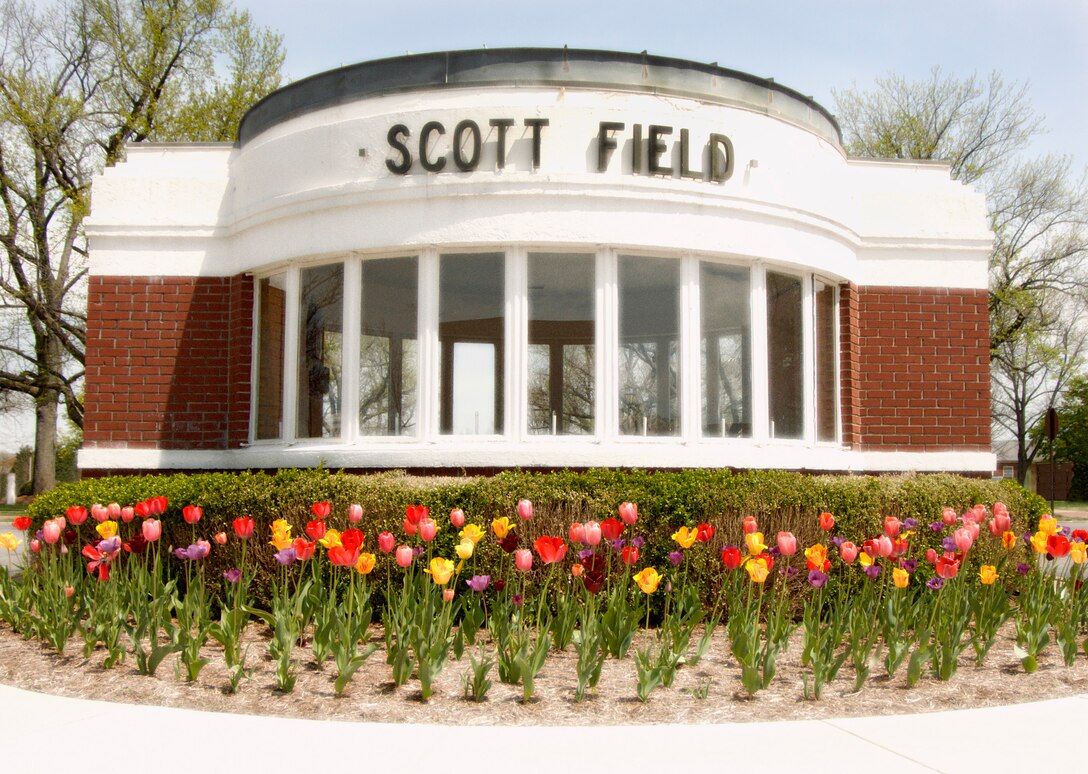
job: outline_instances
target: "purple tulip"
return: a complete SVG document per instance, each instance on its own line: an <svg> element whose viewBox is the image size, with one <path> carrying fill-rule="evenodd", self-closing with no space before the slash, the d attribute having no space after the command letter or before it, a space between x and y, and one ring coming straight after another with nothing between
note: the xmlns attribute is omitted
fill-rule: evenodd
<svg viewBox="0 0 1088 774"><path fill-rule="evenodd" d="M832 546L839 548L847 539L843 536L835 536L829 541Z"/></svg>
<svg viewBox="0 0 1088 774"><path fill-rule="evenodd" d="M797 573L797 569L787 564L781 568L779 572L784 576L790 578L794 577Z"/></svg>
<svg viewBox="0 0 1088 774"><path fill-rule="evenodd" d="M424 545L418 545L413 548L413 558L417 559L425 553L426 549Z"/></svg>
<svg viewBox="0 0 1088 774"><path fill-rule="evenodd" d="M466 585L474 592L480 593L488 588L490 581L490 576L486 575L482 576L478 575L474 575L471 580L467 580Z"/></svg>
<svg viewBox="0 0 1088 774"><path fill-rule="evenodd" d="M624 538L617 538L611 542L612 551L621 552L626 542Z"/></svg>
<svg viewBox="0 0 1088 774"><path fill-rule="evenodd" d="M641 536L636 536L630 540L631 544L636 548L641 549L645 542L644 538Z"/></svg>
<svg viewBox="0 0 1088 774"><path fill-rule="evenodd" d="M936 521L929 524L929 528L935 532L939 532L943 530L944 526L943 521Z"/></svg>
<svg viewBox="0 0 1088 774"><path fill-rule="evenodd" d="M512 603L517 607L521 607L523 602L523 598L521 594L515 594L512 598Z"/></svg>
<svg viewBox="0 0 1088 774"><path fill-rule="evenodd" d="M814 588L820 589L825 585L829 577L828 575L817 569L812 569L808 575L808 583Z"/></svg>
<svg viewBox="0 0 1088 774"><path fill-rule="evenodd" d="M781 556L781 550L776 544L768 548L767 553L771 556L776 558Z"/></svg>
<svg viewBox="0 0 1088 774"><path fill-rule="evenodd" d="M100 552L107 553L115 553L121 549L121 541L120 537L114 536L114 537L100 541L97 547Z"/></svg>
<svg viewBox="0 0 1088 774"><path fill-rule="evenodd" d="M1030 571L1030 566L1025 563L1019 563L1016 569L1019 574L1023 575L1027 575Z"/></svg>
<svg viewBox="0 0 1088 774"><path fill-rule="evenodd" d="M909 573L913 573L917 570L918 560L914 559L900 559L900 567L904 570Z"/></svg>
<svg viewBox="0 0 1088 774"><path fill-rule="evenodd" d="M668 558L670 562L673 566L677 566L681 564L683 560L683 553L680 551L674 551L668 554Z"/></svg>
<svg viewBox="0 0 1088 774"><path fill-rule="evenodd" d="M874 564L863 568L863 570L870 579L875 580L880 576L882 567L879 565Z"/></svg>
<svg viewBox="0 0 1088 774"><path fill-rule="evenodd" d="M223 576L229 583L234 584L238 583L241 580L242 574L239 569L231 569L224 572Z"/></svg>
<svg viewBox="0 0 1088 774"><path fill-rule="evenodd" d="M946 552L953 552L953 553L957 551L957 546L955 540L952 536L946 536L942 542L942 546Z"/></svg>
<svg viewBox="0 0 1088 774"><path fill-rule="evenodd" d="M938 576L935 576L926 582L927 587L933 590L939 590L943 587L944 583L944 579Z"/></svg>
<svg viewBox="0 0 1088 774"><path fill-rule="evenodd" d="M918 524L917 518L910 517L905 519L903 523L903 527L908 530L912 530L916 528Z"/></svg>
<svg viewBox="0 0 1088 774"><path fill-rule="evenodd" d="M295 548L292 546L288 546L274 554L274 559L280 564L286 566L293 564L297 558L297 554Z"/></svg>
<svg viewBox="0 0 1088 774"><path fill-rule="evenodd" d="M580 551L577 556L580 562L586 561L589 557L593 556L594 552L592 548L587 548Z"/></svg>

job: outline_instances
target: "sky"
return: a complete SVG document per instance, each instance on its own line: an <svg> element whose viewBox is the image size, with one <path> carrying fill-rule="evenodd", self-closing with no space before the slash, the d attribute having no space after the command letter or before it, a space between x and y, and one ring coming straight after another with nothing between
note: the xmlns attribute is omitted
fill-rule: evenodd
<svg viewBox="0 0 1088 774"><path fill-rule="evenodd" d="M368 0L235 0L235 7L250 10L255 21L282 34L287 52L286 71L292 81L346 64L404 54L483 47L564 46L650 53L706 62L776 80L834 111L833 89L871 89L876 78L892 73L917 81L928 78L933 67L960 78L998 71L1007 82L1028 83L1032 103L1045 129L1024 152L1030 156L1050 153L1070 156L1078 173L1088 165L1088 150L1084 146L1088 116L1088 2L1080 0L912 0L893 4L876 0L837 0L773 2L768 0L678 0L671 2L636 0L473 0L456 4L447 0L403 0L398 4ZM25 413L0 417L0 450L16 448L32 438L32 417Z"/></svg>

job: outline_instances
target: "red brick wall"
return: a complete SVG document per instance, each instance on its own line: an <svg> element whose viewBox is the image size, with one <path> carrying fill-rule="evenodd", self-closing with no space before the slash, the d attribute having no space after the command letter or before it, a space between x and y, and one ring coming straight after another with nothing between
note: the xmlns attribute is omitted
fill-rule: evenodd
<svg viewBox="0 0 1088 774"><path fill-rule="evenodd" d="M89 280L84 445L90 447L221 449L237 446L246 439L248 430L252 280L246 277L115 277L93 276Z"/></svg>
<svg viewBox="0 0 1088 774"><path fill-rule="evenodd" d="M939 449L967 451L990 451L989 327L986 291L934 288L861 288L857 288L857 361L853 376L858 386L860 428L856 446L864 450L934 451ZM843 366L844 400L848 358L844 346ZM852 311L845 292L842 315L848 316Z"/></svg>

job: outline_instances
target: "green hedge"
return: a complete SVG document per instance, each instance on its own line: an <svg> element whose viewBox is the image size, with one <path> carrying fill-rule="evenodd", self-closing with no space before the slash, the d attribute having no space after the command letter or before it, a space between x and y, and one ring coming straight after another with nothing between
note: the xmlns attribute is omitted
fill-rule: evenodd
<svg viewBox="0 0 1088 774"><path fill-rule="evenodd" d="M526 497L535 503L535 519L522 528L524 546L540 534L566 535L570 522L612 517L623 500L638 503L639 531L647 540L641 564L663 565L674 546L668 536L678 527L707 521L718 529L713 545L694 563L699 574L716 572L717 552L724 543L743 543L741 525L744 516L755 515L770 545L779 530L793 531L802 547L829 538L817 528L818 513L829 510L838 519L835 532L857 542L880 532L886 515L919 520L912 555L938 544L940 536L927 528L947 505L961 512L978 502L990 506L999 499L1008 505L1017 534L1034 527L1047 502L1011 481L993 481L942 474L898 476L812 476L780 471L687 470L681 472L597 469L582 473L560 472L543 474L512 470L489 477L457 478L420 478L396 472L362 476L316 469L290 469L274 473L201 473L192 475L108 477L62 485L38 497L27 511L37 525L75 505L117 502L125 506L161 494L171 502L163 520L166 545L188 545L194 532L180 517L186 504L199 504L205 512L196 534L209 539L218 531L230 532L235 516L251 514L258 523L250 554L271 572L274 568L268 526L274 518L286 518L301 535L312 503L326 499L334 503L329 525L343 530L349 503L359 503L365 511L362 524L368 550L376 552L376 534L389 529L400 539L405 506L415 503L427 505L441 528L432 550L451 558L456 537L445 516L454 506L465 510L468 520L486 527L494 517L515 515L516 501ZM475 568L482 575L497 563L500 551L490 538L479 545ZM209 577L216 577L235 560L232 550L213 550Z"/></svg>

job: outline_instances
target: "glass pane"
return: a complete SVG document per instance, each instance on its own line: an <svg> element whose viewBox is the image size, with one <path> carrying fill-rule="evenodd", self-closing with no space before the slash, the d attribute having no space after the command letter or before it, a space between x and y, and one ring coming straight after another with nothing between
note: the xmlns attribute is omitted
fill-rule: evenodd
<svg viewBox="0 0 1088 774"><path fill-rule="evenodd" d="M592 434L594 430L595 350L594 346L595 296L595 259L593 255L530 253L529 261L529 433L534 434Z"/></svg>
<svg viewBox="0 0 1088 774"><path fill-rule="evenodd" d="M362 265L362 320L360 346L359 401L359 428L362 435L416 435L417 361L417 310L418 262L415 257L365 261Z"/></svg>
<svg viewBox="0 0 1088 774"><path fill-rule="evenodd" d="M815 321L816 409L817 441L833 442L837 440L838 406L835 377L838 346L835 337L835 321L837 312L835 287L816 280L815 285L814 301Z"/></svg>
<svg viewBox="0 0 1088 774"><path fill-rule="evenodd" d="M619 332L620 358L619 388L620 432L626 435L677 435L680 425L679 381L679 261L670 259L621 256L619 260Z"/></svg>
<svg viewBox="0 0 1088 774"><path fill-rule="evenodd" d="M768 375L770 419L770 434L772 438L798 439L803 437L804 402L803 397L803 324L801 279L797 277L767 272Z"/></svg>
<svg viewBox="0 0 1088 774"><path fill-rule="evenodd" d="M746 268L702 262L700 268L701 310L701 358L703 435L708 436L731 437L750 437L752 432L751 411L751 348L749 304L750 270Z"/></svg>
<svg viewBox="0 0 1088 774"><path fill-rule="evenodd" d="M255 426L255 439L280 439L283 403L283 375L284 369L286 293L286 273L281 273L260 280L258 290L257 392Z"/></svg>
<svg viewBox="0 0 1088 774"><path fill-rule="evenodd" d="M297 417L297 436L301 438L327 438L339 436L341 423L343 300L343 264L303 269L301 273L298 392Z"/></svg>
<svg viewBox="0 0 1088 774"><path fill-rule="evenodd" d="M503 433L504 305L505 274L503 253L453 254L440 256L439 328L441 385L440 392L440 431L449 434L499 434Z"/></svg>

